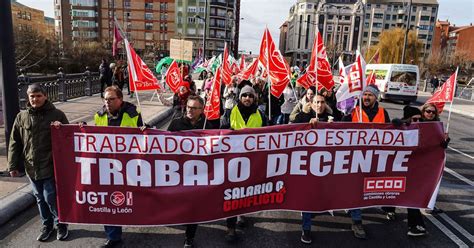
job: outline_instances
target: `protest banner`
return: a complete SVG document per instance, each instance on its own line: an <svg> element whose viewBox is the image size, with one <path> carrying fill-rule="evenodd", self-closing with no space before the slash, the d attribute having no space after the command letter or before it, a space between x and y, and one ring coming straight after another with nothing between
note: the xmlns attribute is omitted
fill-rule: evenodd
<svg viewBox="0 0 474 248"><path fill-rule="evenodd" d="M436 199L438 185L442 176L445 152L441 145L444 138L442 123L437 122L427 123L418 123L396 128L389 124L347 123L319 123L313 127L309 124L299 124L240 130L201 130L170 132L151 129L104 127L65 125L58 129L52 128L52 139L60 221L67 223L102 224L141 226L167 225L206 222L233 216L267 210L287 210L315 212L376 206L392 206L416 208L432 208Z"/></svg>
<svg viewBox="0 0 474 248"><path fill-rule="evenodd" d="M170 39L170 55L169 57L173 59L182 61L182 60L191 62L193 59L192 57L193 45L192 41L183 40L177 39Z"/></svg>

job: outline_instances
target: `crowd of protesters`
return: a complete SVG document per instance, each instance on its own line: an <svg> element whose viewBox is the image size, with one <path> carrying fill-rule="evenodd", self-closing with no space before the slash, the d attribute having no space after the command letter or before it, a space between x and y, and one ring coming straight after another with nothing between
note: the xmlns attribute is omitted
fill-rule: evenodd
<svg viewBox="0 0 474 248"><path fill-rule="evenodd" d="M197 129L228 129L237 130L245 128L257 128L272 125L284 125L293 123L342 122L392 123L399 126L417 122L439 121L438 108L432 104L426 104L419 108L408 106L404 108L402 117L391 119L388 113L378 102L379 89L374 85L367 86L361 96L361 104L345 115L337 109L334 89L317 89L313 86L305 90L292 79L279 98L269 95L268 83L261 77L241 81L236 76L229 85L221 87L220 120L206 120L204 113L205 103L213 88L213 72L207 72L200 75L199 79L203 81L202 87L198 89L190 74L185 73L179 90L168 100L175 110L168 131L177 131ZM65 240L68 236L67 225L58 223L55 195L53 168L49 133L42 133L42 129L35 128L34 125L45 126L41 121L54 122L55 127L68 123L64 114L47 101L46 91L39 86L31 86L28 90L29 101L28 110L19 113L15 122L10 140L9 155L9 171L12 176L17 176L18 159L25 156L25 166L35 193L43 224L38 240L45 242L57 226L57 240ZM127 84L126 65L120 62L109 66L104 59L100 67L101 95L104 101L104 107L94 115L94 121L96 126L111 126L151 128L145 127L140 114L134 105L123 100L122 88ZM420 209L408 209L408 236L422 236L427 233ZM366 239L367 235L363 223L362 209L353 209L347 212L352 220L352 230L355 238ZM227 218L227 230L225 240L233 244L238 239L236 226L245 226L245 216ZM114 247L120 244L122 239L122 228L118 226L104 226L107 239L103 247ZM302 226L301 243L312 244L311 225L315 214L303 212L302 217ZM198 228L198 224L191 224L186 226L184 247L194 247L194 238ZM24 143L43 135L48 142L41 147L29 146ZM386 218L391 221L396 218L395 207L384 207ZM442 146L446 148L450 138L446 134L446 139ZM292 68L292 77L296 78L298 73ZM38 155L42 157L39 163L30 162L39 159ZM48 152L46 156L38 151Z"/></svg>

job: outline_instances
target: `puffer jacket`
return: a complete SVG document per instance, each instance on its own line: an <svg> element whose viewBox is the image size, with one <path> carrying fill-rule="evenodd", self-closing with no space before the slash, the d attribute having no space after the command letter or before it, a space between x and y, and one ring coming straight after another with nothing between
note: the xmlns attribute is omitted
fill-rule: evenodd
<svg viewBox="0 0 474 248"><path fill-rule="evenodd" d="M13 127L10 138L8 158L8 171L17 170L19 160L23 155L25 169L28 176L33 180L39 180L49 178L54 176L54 170L52 154L51 127L51 122L58 121L64 124L69 124L66 115L60 110L55 108L53 104L48 101L41 107L35 110L28 103L27 109L17 114Z"/></svg>

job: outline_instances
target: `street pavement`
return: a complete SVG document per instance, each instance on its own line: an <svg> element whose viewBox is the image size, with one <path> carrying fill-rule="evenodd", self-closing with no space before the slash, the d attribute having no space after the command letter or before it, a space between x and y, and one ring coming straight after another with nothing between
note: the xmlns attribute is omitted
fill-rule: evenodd
<svg viewBox="0 0 474 248"><path fill-rule="evenodd" d="M425 222L429 233L426 237L412 238L407 237L406 210L397 208L397 220L388 222L381 210L375 208L363 210L364 223L369 236L369 240L358 240L353 237L349 218L343 211L337 212L332 216L327 213L317 215L313 221L313 245L303 245L300 241L301 219L300 212L270 211L249 215L249 225L238 230L241 238L236 245L227 245L224 240L225 230L225 221L218 221L200 225L197 232L196 243L198 247L474 247L474 181L474 148L471 144L474 140L474 119L467 114L474 112L474 104L465 102L458 112L466 115L461 115L453 112L449 132L451 142L447 150L447 161L436 206L445 212L435 215L425 215ZM0 247L96 247L102 244L105 237L102 226L92 225L70 225L70 238L63 242L51 238L49 242L39 243L35 239L41 226L36 205L30 205L27 209L5 224L0 227ZM181 247L184 239L184 228L180 226L164 227L124 228L123 247ZM382 105L386 108L392 118L401 117L403 104L383 101ZM421 93L416 105L421 105L430 95ZM446 123L448 114L447 107L441 118Z"/></svg>

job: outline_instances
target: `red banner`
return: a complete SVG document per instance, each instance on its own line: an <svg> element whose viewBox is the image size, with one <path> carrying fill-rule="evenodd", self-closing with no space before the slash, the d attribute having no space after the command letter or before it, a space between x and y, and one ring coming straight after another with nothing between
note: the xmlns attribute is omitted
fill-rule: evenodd
<svg viewBox="0 0 474 248"><path fill-rule="evenodd" d="M259 61L262 63L266 70L268 70L269 79L271 83L271 94L278 98L280 97L287 85L290 81L290 68L287 62L283 57L280 52L277 48L269 31L266 27L262 41L260 47Z"/></svg>
<svg viewBox="0 0 474 248"><path fill-rule="evenodd" d="M130 44L126 38L125 42L127 53L128 66L130 91L136 91L153 90L160 89L159 82L152 72L148 67L136 53L132 46Z"/></svg>
<svg viewBox="0 0 474 248"><path fill-rule="evenodd" d="M174 93L177 93L179 89L183 82L182 81L181 73L177 63L176 60L174 60L169 67L166 74L166 82L167 84Z"/></svg>
<svg viewBox="0 0 474 248"><path fill-rule="evenodd" d="M393 206L417 208L433 207L436 199L437 186L442 176L445 152L441 145L444 136L442 124L438 122L428 123L414 123L407 127L396 129L389 124L337 123L319 123L314 128L307 124L284 125L234 131L230 130L198 130L178 132L171 132L149 129L105 127L65 125L58 129L52 128L53 149L60 221L68 223L130 225L166 225L205 222L243 214L267 210L322 211L380 206Z"/></svg>
<svg viewBox="0 0 474 248"><path fill-rule="evenodd" d="M220 118L220 103L221 81L221 74L222 68L218 68L220 69L217 69L216 74L213 80L212 86L211 88L212 90L208 95L204 110L205 117L209 120L215 120Z"/></svg>
<svg viewBox="0 0 474 248"><path fill-rule="evenodd" d="M426 103L432 103L436 105L438 109L439 114L441 114L444 108L446 102L452 102L453 100L456 87L457 80L457 76L458 68L455 73L453 73L445 83L437 90L434 93L427 101Z"/></svg>

